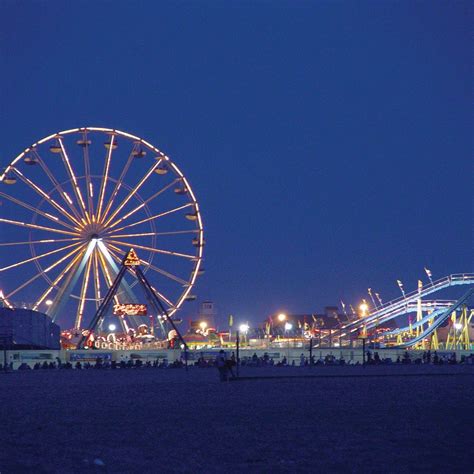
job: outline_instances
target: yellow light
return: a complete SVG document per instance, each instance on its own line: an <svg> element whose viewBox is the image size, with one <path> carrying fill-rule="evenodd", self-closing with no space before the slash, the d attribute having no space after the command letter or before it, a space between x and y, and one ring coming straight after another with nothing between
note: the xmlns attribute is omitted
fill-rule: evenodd
<svg viewBox="0 0 474 474"><path fill-rule="evenodd" d="M208 322L202 321L199 325L202 330L204 331L207 327L208 326L207 323Z"/></svg>
<svg viewBox="0 0 474 474"><path fill-rule="evenodd" d="M286 320L287 316L286 314L282 313L281 312L278 316L278 320L282 322Z"/></svg>
<svg viewBox="0 0 474 474"><path fill-rule="evenodd" d="M53 301L49 299L45 301L45 303L47 306L51 306L53 303Z"/></svg>
<svg viewBox="0 0 474 474"><path fill-rule="evenodd" d="M365 303L360 304L359 308L361 312L365 315L365 314L368 310L369 309L368 304L364 302Z"/></svg>

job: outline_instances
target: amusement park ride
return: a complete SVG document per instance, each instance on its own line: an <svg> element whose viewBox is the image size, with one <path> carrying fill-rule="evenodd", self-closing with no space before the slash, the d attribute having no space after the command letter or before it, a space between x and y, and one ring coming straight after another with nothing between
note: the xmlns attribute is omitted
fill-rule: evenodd
<svg viewBox="0 0 474 474"><path fill-rule="evenodd" d="M0 174L0 181L5 186L0 190L2 237L9 240L0 243L3 251L0 273L4 305L25 307L46 313L64 327L73 327L69 334L75 333L80 339L78 345L84 344L84 335L100 328L106 313L98 315L108 298L112 286L116 290L109 300L129 311L141 303L137 295L137 284L146 288L146 297L153 301L154 323L150 324L150 316L115 314L124 333L137 332L144 320L148 322L148 333L166 342L168 336L164 322L175 330L173 316L185 302L195 299L191 292L198 276L203 273L203 226L199 206L188 180L170 158L150 143L136 136L114 129L86 127L63 131L41 139L18 155ZM132 267L124 264L133 248L143 254Z"/></svg>
<svg viewBox="0 0 474 474"><path fill-rule="evenodd" d="M366 307L362 317L344 325L339 330L339 336L343 338L350 338L354 335L359 335L384 345L402 348L429 349L438 350L471 349L471 342L470 329L472 325L474 310L468 308L467 304L474 295L474 274L453 274L435 281L430 280L430 284L425 288L420 280L418 284L418 289L410 293L403 292L403 296L374 308L373 312L369 314ZM423 300L423 298L433 293L461 285L469 288L458 300ZM376 330L388 322L396 319L400 327L387 331L379 332ZM444 345L439 342L438 331L447 321L448 331ZM412 323L411 314L416 313L416 321Z"/></svg>
<svg viewBox="0 0 474 474"><path fill-rule="evenodd" d="M185 302L196 299L191 292L198 276L204 272L202 267L204 242L203 227L199 205L187 179L171 159L152 144L136 136L115 129L84 127L59 132L38 141L18 155L0 174L0 223L3 229L0 245L2 251L0 303L10 307L25 307L45 313L63 326L74 328L65 332L71 341L71 347L85 347L93 337L109 341L110 331L104 330L104 319L114 317L120 326L124 344L137 335L146 340L154 339L161 347L172 339L185 343L176 327L175 315ZM474 294L474 274L454 274L433 282L430 272L427 287L420 282L416 291L406 294L401 285L402 297L384 304L378 297L371 310L365 303L361 316L339 326L335 333L319 331L319 346L334 336L347 345L360 335L371 343L402 348L437 349L470 349L473 311L466 306ZM469 290L455 300L425 300L432 293L462 286ZM448 322L448 332L444 342L439 341L438 332ZM387 322L397 320L398 329L387 328ZM141 287L148 306L137 295ZM314 338L315 327L304 336ZM411 314L416 314L416 321L412 322Z"/></svg>

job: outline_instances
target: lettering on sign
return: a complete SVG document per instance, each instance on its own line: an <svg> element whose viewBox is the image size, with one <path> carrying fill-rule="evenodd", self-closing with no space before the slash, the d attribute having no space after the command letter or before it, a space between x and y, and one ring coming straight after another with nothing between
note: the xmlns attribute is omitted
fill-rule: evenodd
<svg viewBox="0 0 474 474"><path fill-rule="evenodd" d="M130 316L147 316L147 305L143 304L115 304L113 308L114 310L114 315L118 315L121 316L125 315Z"/></svg>
<svg viewBox="0 0 474 474"><path fill-rule="evenodd" d="M140 260L137 255L134 249L130 249L124 261L124 265L127 266L136 266L140 265Z"/></svg>

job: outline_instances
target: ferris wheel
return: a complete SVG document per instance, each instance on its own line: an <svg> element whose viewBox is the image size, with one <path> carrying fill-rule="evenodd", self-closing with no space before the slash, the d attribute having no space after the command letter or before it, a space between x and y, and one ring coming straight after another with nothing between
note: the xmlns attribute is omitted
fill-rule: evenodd
<svg viewBox="0 0 474 474"><path fill-rule="evenodd" d="M204 241L202 220L198 203L187 179L173 161L155 146L139 137L115 129L86 127L63 131L41 139L18 155L0 174L0 287L3 303L9 306L23 306L49 314L54 319L77 330L84 328L96 311L112 283L127 252L133 248L148 279L165 306L170 317L187 301L195 298L191 292L198 275L203 273L202 265ZM136 281L129 281L116 293L116 304L138 302Z"/></svg>

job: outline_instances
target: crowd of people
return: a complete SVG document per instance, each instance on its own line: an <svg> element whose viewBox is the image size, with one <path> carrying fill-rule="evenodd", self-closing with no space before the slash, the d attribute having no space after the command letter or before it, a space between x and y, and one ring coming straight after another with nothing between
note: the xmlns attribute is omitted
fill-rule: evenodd
<svg viewBox="0 0 474 474"><path fill-rule="evenodd" d="M453 365L458 364L474 364L474 354L470 354L469 356L461 355L459 361L455 352L448 354L438 355L437 350L433 353L429 350L423 352L422 357L418 357L412 360L409 352L407 350L401 359L399 355L397 358L396 363L407 364L430 364L439 365L448 364Z"/></svg>
<svg viewBox="0 0 474 474"><path fill-rule="evenodd" d="M140 359L134 359L122 360L119 362L107 360L104 360L99 357L94 361L77 361L74 363L69 362L62 363L58 357L55 361L50 361L36 362L32 368L29 364L23 362L19 365L18 370L51 370L63 369L67 370L72 369L80 370L85 369L121 369L154 368L181 368L185 366L184 362L179 360L169 363L167 359L157 359L153 361L148 360L144 361ZM13 363L10 363L8 369L13 371ZM0 370L4 369L3 365L0 363Z"/></svg>
<svg viewBox="0 0 474 474"><path fill-rule="evenodd" d="M99 357L93 360L62 362L57 356L56 360L37 362L32 367L24 361L19 365L18 370L41 370L74 369L78 370L87 369L105 369L178 368L194 366L198 368L218 368L221 380L225 380L230 376L235 376L235 368L237 364L237 358L234 351L229 356L224 350L220 350L216 356L205 357L202 355L195 361L179 359L169 363L167 359L143 360L138 358L116 361L103 359ZM352 360L346 361L342 355L338 358L331 354L327 354L318 358L313 355L307 356L302 352L297 359L293 358L290 363L286 356L276 361L266 352L260 356L256 352L251 356L244 356L239 359L239 367L289 367L361 365L361 362ZM432 352L428 350L423 352L419 357L413 358L407 350L394 361L390 358L381 358L378 352L366 351L363 364L369 365L412 364L452 365L457 364L467 364L474 365L474 353L467 356L463 355L458 359L456 353L438 355L436 351ZM11 370L15 369L11 361L6 369ZM0 370L5 370L4 366L0 362Z"/></svg>

